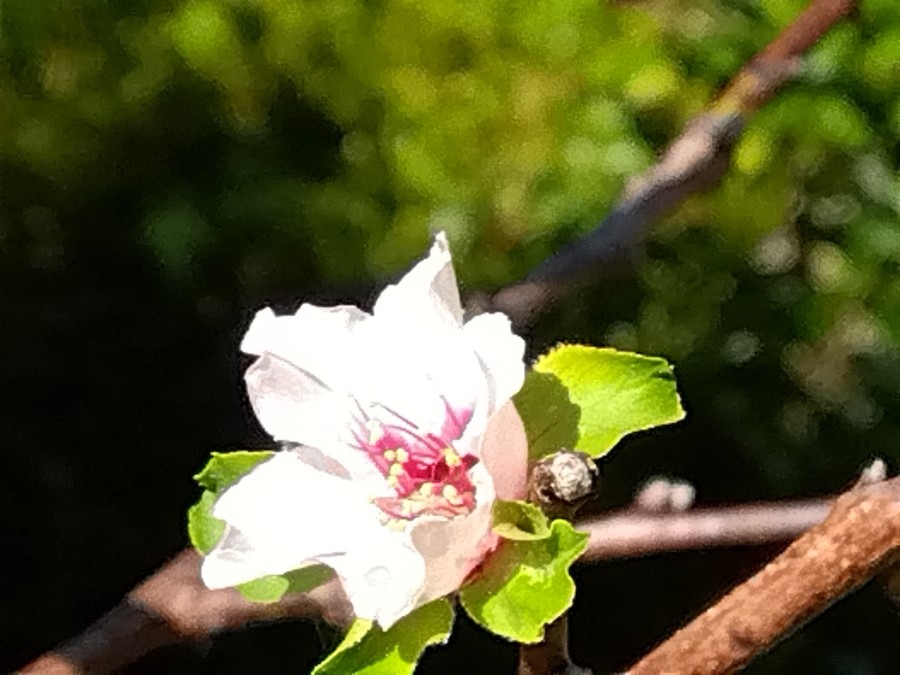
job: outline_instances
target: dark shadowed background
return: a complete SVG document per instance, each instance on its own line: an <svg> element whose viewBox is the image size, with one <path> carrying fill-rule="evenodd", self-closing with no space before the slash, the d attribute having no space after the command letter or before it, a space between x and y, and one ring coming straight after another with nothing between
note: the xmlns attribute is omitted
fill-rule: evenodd
<svg viewBox="0 0 900 675"><path fill-rule="evenodd" d="M368 303L378 289L424 253L434 230L447 230L464 290L493 290L518 279L547 255L589 230L610 208L628 178L640 172L735 72L805 6L800 0L676 0L618 3L593 0L451 2L447 0L128 0L6 0L0 4L0 476L0 671L8 671L82 629L186 543L184 512L200 494L191 479L210 451L267 446L245 402L237 344L254 311L267 303L287 311L302 301ZM688 421L625 441L604 463L605 483L596 511L625 504L643 480L659 473L692 481L701 505L828 494L844 488L871 457L880 456L896 471L900 430L900 6L893 0L868 0L815 47L794 81L752 121L738 145L729 172L715 191L691 199L659 226L630 276L572 293L529 331L531 358L562 339L665 355L675 365ZM759 547L674 554L580 567L571 627L576 661L605 673L623 667L779 550ZM898 610L873 583L754 663L748 673L894 673L900 658ZM335 638L307 621L254 628L152 656L128 673L295 673L309 670ZM514 663L515 649L461 621L449 647L428 652L422 673L491 672Z"/></svg>

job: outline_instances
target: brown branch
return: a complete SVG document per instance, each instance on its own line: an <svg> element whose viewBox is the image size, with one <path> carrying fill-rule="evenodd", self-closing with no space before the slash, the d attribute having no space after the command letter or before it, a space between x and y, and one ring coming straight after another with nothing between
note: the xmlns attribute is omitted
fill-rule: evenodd
<svg viewBox="0 0 900 675"><path fill-rule="evenodd" d="M544 639L536 644L521 644L519 651L519 662L517 668L517 675L592 675L591 671L575 665L570 659L568 647L568 616L565 614L554 622L546 626Z"/></svg>
<svg viewBox="0 0 900 675"><path fill-rule="evenodd" d="M672 551L743 545L753 545L792 540L825 518L833 502L829 499L815 499L792 502L749 504L730 507L702 509L680 513L656 513L630 509L578 523L578 529L590 533L589 543L582 557L583 562L627 558Z"/></svg>
<svg viewBox="0 0 900 675"><path fill-rule="evenodd" d="M81 634L25 667L20 673L69 674L106 673L133 662L157 648L206 639L222 631L239 628L251 622L263 622L292 617L320 617L335 625L346 625L351 609L338 584L332 583L306 594L286 596L280 603L265 605L249 602L232 589L211 591L199 579L199 556L191 550L185 550L134 589L121 604ZM579 523L578 528L590 534L590 540L582 560L589 561L629 557L690 548L755 544L789 540L822 519L828 511L829 499L808 501L749 505L682 513L650 513L631 509Z"/></svg>
<svg viewBox="0 0 900 675"><path fill-rule="evenodd" d="M261 604L248 601L234 589L208 590L199 577L200 555L188 548L130 592L120 604L81 634L23 668L19 673L38 675L97 675L114 671L136 661L154 649L206 639L222 631L238 628L255 621L265 622L294 617L321 618L337 626L348 625L353 612L338 583L334 580L307 593L287 595L279 603Z"/></svg>
<svg viewBox="0 0 900 675"><path fill-rule="evenodd" d="M628 671L632 675L685 674L698 675L734 672L777 641L824 610L838 599L867 581L885 565L895 560L900 547L900 477L890 480L853 489L839 498L826 520L798 539L759 573L730 593L643 658Z"/></svg>
<svg viewBox="0 0 900 675"><path fill-rule="evenodd" d="M548 258L532 271L524 281L502 289L490 297L472 298L474 309L492 309L506 312L518 326L530 322L573 285L590 276L593 281L618 273L628 255L646 236L650 228L691 194L714 187L729 165L731 150L751 115L770 99L797 70L798 59L834 25L856 7L856 0L815 0L804 12L740 70L709 109L690 121L653 167L631 182L610 214L592 231Z"/></svg>

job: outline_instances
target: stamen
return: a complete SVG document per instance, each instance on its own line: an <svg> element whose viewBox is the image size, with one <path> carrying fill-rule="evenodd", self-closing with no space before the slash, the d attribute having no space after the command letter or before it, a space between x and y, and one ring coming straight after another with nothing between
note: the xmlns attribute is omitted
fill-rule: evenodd
<svg viewBox="0 0 900 675"><path fill-rule="evenodd" d="M414 429L419 429L418 425L417 425L407 418L403 416L399 413L387 406L382 403L377 402L372 404L381 408L398 419L406 424L410 427Z"/></svg>
<svg viewBox="0 0 900 675"><path fill-rule="evenodd" d="M452 468L461 465L462 461L460 457L453 448L449 447L443 448L442 453L445 461L448 466Z"/></svg>
<svg viewBox="0 0 900 675"><path fill-rule="evenodd" d="M454 485L448 484L443 487L442 491L442 495L452 506L458 506L463 503L458 490Z"/></svg>

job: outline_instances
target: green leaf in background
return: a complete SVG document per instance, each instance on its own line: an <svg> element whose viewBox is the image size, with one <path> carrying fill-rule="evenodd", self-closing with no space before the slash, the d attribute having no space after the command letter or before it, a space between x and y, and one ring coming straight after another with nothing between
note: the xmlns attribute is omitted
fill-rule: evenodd
<svg viewBox="0 0 900 675"><path fill-rule="evenodd" d="M363 673L369 675L401 675L413 673L417 662L425 648L431 645L445 643L450 634L454 614L450 602L445 599L439 599L421 607L400 620L385 632L370 620L357 619L337 649L315 668L312 675L343 675L347 673Z"/></svg>
<svg viewBox="0 0 900 675"><path fill-rule="evenodd" d="M544 626L561 616L571 605L575 595L575 585L568 572L569 567L579 556L587 544L588 535L577 531L565 520L555 520L551 525L550 537L528 541L505 541L489 559L476 579L461 589L460 600L463 607L473 620L492 632L517 642L534 643L543 639Z"/></svg>
<svg viewBox="0 0 900 675"><path fill-rule="evenodd" d="M227 453L211 452L211 458L205 466L194 478L201 486L215 493L220 492L235 482L261 462L271 457L275 453L271 451L236 451Z"/></svg>
<svg viewBox="0 0 900 675"><path fill-rule="evenodd" d="M539 358L526 378L525 384L515 398L515 404L523 420L528 438L530 459L539 459L562 448L577 449L596 457L606 454L627 434L680 420L686 415L681 405L671 367L664 359L611 349L577 345L562 345Z"/></svg>
<svg viewBox="0 0 900 675"><path fill-rule="evenodd" d="M516 540L535 540L547 538L551 534L548 521L543 512L535 505L522 501L510 501L498 500L493 503L492 520L492 527L494 532L505 539Z"/></svg>

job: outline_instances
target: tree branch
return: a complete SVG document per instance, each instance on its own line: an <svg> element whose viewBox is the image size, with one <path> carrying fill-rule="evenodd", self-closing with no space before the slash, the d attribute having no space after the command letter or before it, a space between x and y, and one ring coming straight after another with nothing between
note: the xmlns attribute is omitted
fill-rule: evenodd
<svg viewBox="0 0 900 675"><path fill-rule="evenodd" d="M690 194L712 188L726 171L734 145L752 114L768 101L797 70L799 57L818 41L831 27L855 8L857 0L815 0L805 11L741 69L710 108L689 122L656 163L642 176L631 182L614 208L593 230L548 258L535 268L523 282L502 289L489 298L476 299L474 305L504 312L519 326L530 322L572 285L589 276L595 281L620 267L616 263L645 238L650 228Z"/></svg>
<svg viewBox="0 0 900 675"><path fill-rule="evenodd" d="M191 549L182 552L139 585L113 610L78 636L26 666L20 673L57 675L83 675L89 673L107 673L137 660L154 649L206 639L222 631L239 628L251 622L264 622L293 617L321 618L335 625L347 625L352 611L338 584L333 581L308 593L285 596L280 602L268 605L249 602L233 589L211 591L205 587L199 577L200 557ZM691 548L756 544L789 540L824 518L828 510L829 500L748 505L683 513L654 513L630 509L578 523L578 528L590 534L590 541L582 559L586 562L636 556Z"/></svg>
<svg viewBox="0 0 900 675"><path fill-rule="evenodd" d="M192 548L183 551L130 592L120 604L78 636L39 658L18 672L23 674L44 675L96 675L112 672L134 662L155 649L206 639L222 631L239 628L251 622L298 617L321 618L336 626L350 625L352 609L338 582L331 581L307 593L287 595L279 603L263 604L248 601L234 589L210 590L202 583L199 573L201 558Z"/></svg>
<svg viewBox="0 0 900 675"><path fill-rule="evenodd" d="M590 540L582 558L585 562L642 556L672 551L744 545L752 545L791 540L824 519L833 503L832 499L814 499L792 502L749 504L730 507L702 509L681 513L655 513L629 509L577 524L579 530L589 532Z"/></svg>
<svg viewBox="0 0 900 675"><path fill-rule="evenodd" d="M900 477L887 481L855 488L840 497L825 521L798 539L759 573L730 593L639 661L628 671L630 675L687 674L697 675L732 672L746 664L755 656L824 610L838 599L867 581L886 564L895 561L900 548Z"/></svg>

